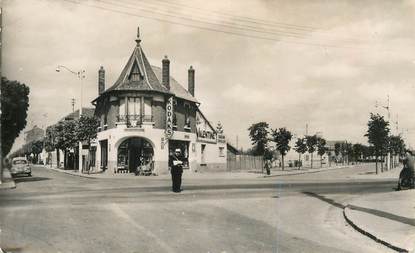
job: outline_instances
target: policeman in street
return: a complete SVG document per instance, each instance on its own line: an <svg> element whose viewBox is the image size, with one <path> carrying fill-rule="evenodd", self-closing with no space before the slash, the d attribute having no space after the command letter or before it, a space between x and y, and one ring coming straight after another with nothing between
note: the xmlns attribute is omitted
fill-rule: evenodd
<svg viewBox="0 0 415 253"><path fill-rule="evenodd" d="M183 169L183 163L181 159L181 151L180 149L176 149L173 155L170 157L169 162L169 167L171 168L172 184L172 188L173 192L181 192L181 185Z"/></svg>

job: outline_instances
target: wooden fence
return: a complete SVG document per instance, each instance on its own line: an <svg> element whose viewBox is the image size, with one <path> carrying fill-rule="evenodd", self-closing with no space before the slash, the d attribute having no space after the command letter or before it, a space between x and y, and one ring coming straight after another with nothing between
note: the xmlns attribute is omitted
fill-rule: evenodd
<svg viewBox="0 0 415 253"><path fill-rule="evenodd" d="M264 167L264 163L263 158L262 156L242 155L228 155L227 160L227 171L249 171L262 172Z"/></svg>

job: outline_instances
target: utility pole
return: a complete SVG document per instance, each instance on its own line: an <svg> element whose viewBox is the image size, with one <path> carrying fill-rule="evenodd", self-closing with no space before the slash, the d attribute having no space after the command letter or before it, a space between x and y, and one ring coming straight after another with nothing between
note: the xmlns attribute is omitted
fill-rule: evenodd
<svg viewBox="0 0 415 253"><path fill-rule="evenodd" d="M236 135L236 149L239 150L238 147L239 149L238 144L238 135Z"/></svg>
<svg viewBox="0 0 415 253"><path fill-rule="evenodd" d="M388 121L390 124L390 102L389 93L387 96L387 106L382 106L383 108L387 110L388 114ZM391 161L390 163L391 158L391 154L389 149L388 147L387 160L387 165L386 169L389 170L391 169ZM389 138L389 135L388 136Z"/></svg>
<svg viewBox="0 0 415 253"><path fill-rule="evenodd" d="M0 74L1 72L1 68L2 64L1 60L2 44L2 27L3 29L2 22L2 8L0 8L0 44ZM2 145L0 140L0 185L3 181L3 162L2 149ZM0 118L2 113L1 108L1 104L0 106ZM2 128L1 124L1 120L0 123L0 133ZM1 84L1 78L0 80L0 86Z"/></svg>
<svg viewBox="0 0 415 253"><path fill-rule="evenodd" d="M305 135L308 136L308 123L306 123L306 131Z"/></svg>

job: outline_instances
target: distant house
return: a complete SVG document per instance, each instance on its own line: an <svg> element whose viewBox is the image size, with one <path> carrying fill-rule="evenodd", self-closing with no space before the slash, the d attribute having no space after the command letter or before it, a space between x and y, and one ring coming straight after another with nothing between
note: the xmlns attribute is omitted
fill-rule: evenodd
<svg viewBox="0 0 415 253"><path fill-rule="evenodd" d="M33 128L25 132L25 143L27 144L34 141L41 140L45 135L45 130L44 130L36 125Z"/></svg>
<svg viewBox="0 0 415 253"><path fill-rule="evenodd" d="M71 113L70 113L61 119L60 121L69 120L78 120L80 116L80 110L78 109ZM89 117L94 117L95 108L93 108L83 107L82 110L81 115Z"/></svg>

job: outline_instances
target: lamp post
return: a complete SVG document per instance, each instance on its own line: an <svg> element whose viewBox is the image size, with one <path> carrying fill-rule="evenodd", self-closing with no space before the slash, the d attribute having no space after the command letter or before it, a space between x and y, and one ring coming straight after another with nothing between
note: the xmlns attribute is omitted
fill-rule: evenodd
<svg viewBox="0 0 415 253"><path fill-rule="evenodd" d="M390 106L389 93L387 96L387 106L380 105L382 108L387 110L388 121L390 124ZM391 169L391 154L389 146L389 140L388 143L388 147L387 158L386 169L389 170ZM375 106L377 109L378 105L377 100ZM388 137L390 137L390 134L388 134Z"/></svg>
<svg viewBox="0 0 415 253"><path fill-rule="evenodd" d="M80 82L80 100L79 119L82 115L83 99L83 80L85 77L85 75L86 71L84 70L74 71L67 67L63 65L58 65L56 69L56 72L60 72L63 69L67 71L72 74L76 75ZM81 140L78 144L78 150L79 148L78 155L78 167L79 173L82 173L82 164L83 166L82 159L82 144Z"/></svg>

